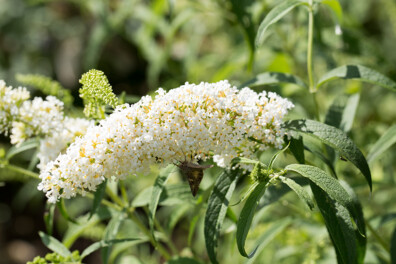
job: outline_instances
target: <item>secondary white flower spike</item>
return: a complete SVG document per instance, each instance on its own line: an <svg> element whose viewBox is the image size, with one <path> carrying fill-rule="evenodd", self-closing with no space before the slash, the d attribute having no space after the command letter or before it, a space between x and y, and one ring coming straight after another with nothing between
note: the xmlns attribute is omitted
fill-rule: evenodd
<svg viewBox="0 0 396 264"><path fill-rule="evenodd" d="M281 148L283 141L284 132L281 128L282 118L294 104L273 93L257 93L248 88L240 90L231 86L226 80L216 83L187 84L167 92L160 88L153 100L150 96L145 96L137 104L119 106L109 117L101 121L99 125L88 128L86 135L78 139L61 155L55 161L49 162L40 175L42 181L37 188L45 192L50 202L56 202L60 197L69 198L79 193L84 195L86 191L92 191L106 178L116 177L121 180L128 175L148 172L151 164L161 162L162 164L177 163L184 161L195 162L212 158L219 167L227 167L233 158L238 156L251 157L256 150L263 150L269 147Z"/></svg>

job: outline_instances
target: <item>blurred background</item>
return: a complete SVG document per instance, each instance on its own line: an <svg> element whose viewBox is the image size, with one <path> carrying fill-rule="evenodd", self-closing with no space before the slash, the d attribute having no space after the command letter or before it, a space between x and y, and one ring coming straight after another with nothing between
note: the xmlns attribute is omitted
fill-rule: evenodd
<svg viewBox="0 0 396 264"><path fill-rule="evenodd" d="M23 85L16 80L16 74L42 74L57 80L75 96L75 108L82 108L82 103L78 96L79 80L82 74L93 68L104 71L117 94L128 93L127 101L131 102L162 87L169 90L185 83L213 82L225 79L236 85L240 85L262 72L269 71L292 73L306 80L306 65L307 11L299 7L272 27L263 47L255 49L254 40L259 24L278 0L202 0L198 1L178 0L71 0L67 1L47 0L0 0L0 79L15 87ZM344 15L341 22L329 9L319 8L315 14L314 67L316 79L332 68L346 64L360 64L373 68L396 81L396 2L392 0L340 0ZM45 208L45 196L36 189L37 181L9 171L0 170L0 263L23 263L47 252L37 234L38 230L44 230L43 215ZM333 100L341 94L361 92L360 104L352 131L350 135L366 155L372 145L396 120L396 94L390 91L352 81L340 81L322 88L318 94L322 117ZM396 215L396 178L395 174L396 148L394 147L371 165L374 182L374 194L370 196L361 176L348 179L361 199L367 219L371 219L385 239L389 238L393 225L376 218ZM306 99L309 92L291 85L265 87L290 98L296 105L293 116L313 118L312 103ZM291 230L282 243L301 244L311 240L304 231ZM33 150L14 157L14 163L28 168L34 154ZM85 248L94 238L87 235L75 244L74 248ZM2 135L0 144L4 148L9 148L9 139ZM342 34L336 34L336 24L341 26ZM373 257L372 263L381 263L381 258ZM302 256L294 259L298 264L305 260ZM89 263L99 263L93 254ZM43 96L38 92L31 89L32 95ZM285 258L275 263L290 263ZM141 181L152 183L153 177ZM370 247L375 251L377 246L373 243ZM341 165L340 170L349 170ZM290 237L299 237L290 242ZM268 250L277 250L275 245ZM288 210L280 205L280 210Z"/></svg>

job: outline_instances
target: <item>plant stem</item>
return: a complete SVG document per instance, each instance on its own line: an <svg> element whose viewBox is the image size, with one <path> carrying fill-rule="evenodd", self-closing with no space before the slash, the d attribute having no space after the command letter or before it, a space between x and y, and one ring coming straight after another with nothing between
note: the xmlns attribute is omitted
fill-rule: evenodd
<svg viewBox="0 0 396 264"><path fill-rule="evenodd" d="M309 89L311 93L315 93L316 92L316 88L314 84L312 68L312 60L313 40L313 29L314 25L313 12L313 1L309 0L309 5L308 9L309 13L308 32L308 37L307 58L307 68L309 83Z"/></svg>
<svg viewBox="0 0 396 264"><path fill-rule="evenodd" d="M128 210L128 215L130 218L140 229L149 239L151 244L155 247L166 260L168 260L172 257L171 256L167 251L160 243L156 242L152 236L150 231L147 228L134 213L134 208L130 208L132 209L129 212Z"/></svg>
<svg viewBox="0 0 396 264"><path fill-rule="evenodd" d="M117 196L118 195L114 193L108 185L106 187L106 194L109 195L110 198L118 205L122 208L126 207L125 206L125 205L121 199Z"/></svg>
<svg viewBox="0 0 396 264"><path fill-rule="evenodd" d="M151 234L151 233L147 228L134 213L135 212L135 208L131 207L133 208L129 208L128 213L128 215L130 218L141 230L149 239L151 244L157 249L166 260L170 260L171 256L161 244L154 240L154 239ZM122 208L126 208L124 202L108 187L110 186L106 186L106 192L114 202Z"/></svg>
<svg viewBox="0 0 396 264"><path fill-rule="evenodd" d="M26 169L9 164L5 164L4 167L6 169L8 169L22 174L26 175L35 179L39 179L39 175L36 173Z"/></svg>
<svg viewBox="0 0 396 264"><path fill-rule="evenodd" d="M309 82L309 90L311 94L312 92L313 97L315 116L316 120L320 122L319 108L316 96L317 88L314 82L313 75L312 63L313 51L313 31L314 27L313 6L313 0L309 0L308 12L309 14L308 29L308 33L307 54L307 70Z"/></svg>

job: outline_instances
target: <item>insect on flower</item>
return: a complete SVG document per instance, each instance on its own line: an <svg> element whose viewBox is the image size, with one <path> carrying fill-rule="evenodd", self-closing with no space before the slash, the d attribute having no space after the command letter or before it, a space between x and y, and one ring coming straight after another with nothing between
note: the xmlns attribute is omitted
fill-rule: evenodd
<svg viewBox="0 0 396 264"><path fill-rule="evenodd" d="M178 166L182 175L187 178L188 182L189 183L192 195L195 197L199 189L199 186L203 177L203 170L209 168L213 167L213 165L201 165L186 161L182 161Z"/></svg>

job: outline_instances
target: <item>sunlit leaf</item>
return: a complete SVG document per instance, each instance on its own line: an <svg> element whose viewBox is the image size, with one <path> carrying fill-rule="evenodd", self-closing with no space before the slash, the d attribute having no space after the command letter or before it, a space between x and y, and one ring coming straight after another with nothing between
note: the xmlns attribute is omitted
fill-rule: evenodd
<svg viewBox="0 0 396 264"><path fill-rule="evenodd" d="M66 257L71 256L71 252L68 249L68 248L63 245L60 241L55 238L44 233L40 231L39 234L44 245L53 251L64 257Z"/></svg>
<svg viewBox="0 0 396 264"><path fill-rule="evenodd" d="M24 142L21 144L20 145L11 147L7 152L6 156L5 157L6 160L9 160L16 155L25 151L38 147L39 143L39 141L35 138L31 139L29 139Z"/></svg>
<svg viewBox="0 0 396 264"><path fill-rule="evenodd" d="M264 40L265 34L269 26L277 22L278 21L293 9L298 6L301 5L308 5L307 1L301 0L285 0L276 6L269 12L260 25L257 34L255 43L257 47L261 46L263 44Z"/></svg>
<svg viewBox="0 0 396 264"><path fill-rule="evenodd" d="M373 161L377 158L394 144L396 143L396 125L394 125L388 129L377 141L371 149L368 155L367 154L367 159L369 163Z"/></svg>
<svg viewBox="0 0 396 264"><path fill-rule="evenodd" d="M279 179L293 190L298 196L302 201L306 203L308 207L312 210L314 207L314 203L307 191L301 186L295 182L295 181L290 178L280 176Z"/></svg>
<svg viewBox="0 0 396 264"><path fill-rule="evenodd" d="M352 127L360 97L360 94L354 94L352 95L342 95L337 97L333 102L326 114L325 123L329 125L340 129L345 132L349 132Z"/></svg>
<svg viewBox="0 0 396 264"><path fill-rule="evenodd" d="M380 86L391 90L396 92L396 82L382 74L374 70L364 66L358 65L346 65L334 69L328 72L321 77L317 84L317 88L324 84L330 81L337 79L356 79L365 82Z"/></svg>
<svg viewBox="0 0 396 264"><path fill-rule="evenodd" d="M298 133L306 134L313 137L318 139L324 143L338 151L340 155L344 157L350 161L361 171L369 185L371 191L372 187L372 182L370 169L364 156L351 139L341 130L336 128L316 121L310 120L293 120L285 122L284 127L293 135L294 132Z"/></svg>
<svg viewBox="0 0 396 264"><path fill-rule="evenodd" d="M266 72L258 75L252 79L246 82L239 86L240 88L247 87L253 88L260 87L267 85L286 83L294 84L304 88L307 88L306 84L298 77L294 75L286 73L276 72Z"/></svg>
<svg viewBox="0 0 396 264"><path fill-rule="evenodd" d="M338 0L322 0L321 3L324 4L330 8L333 12L336 18L338 23L342 23L343 17L343 13L342 8Z"/></svg>

